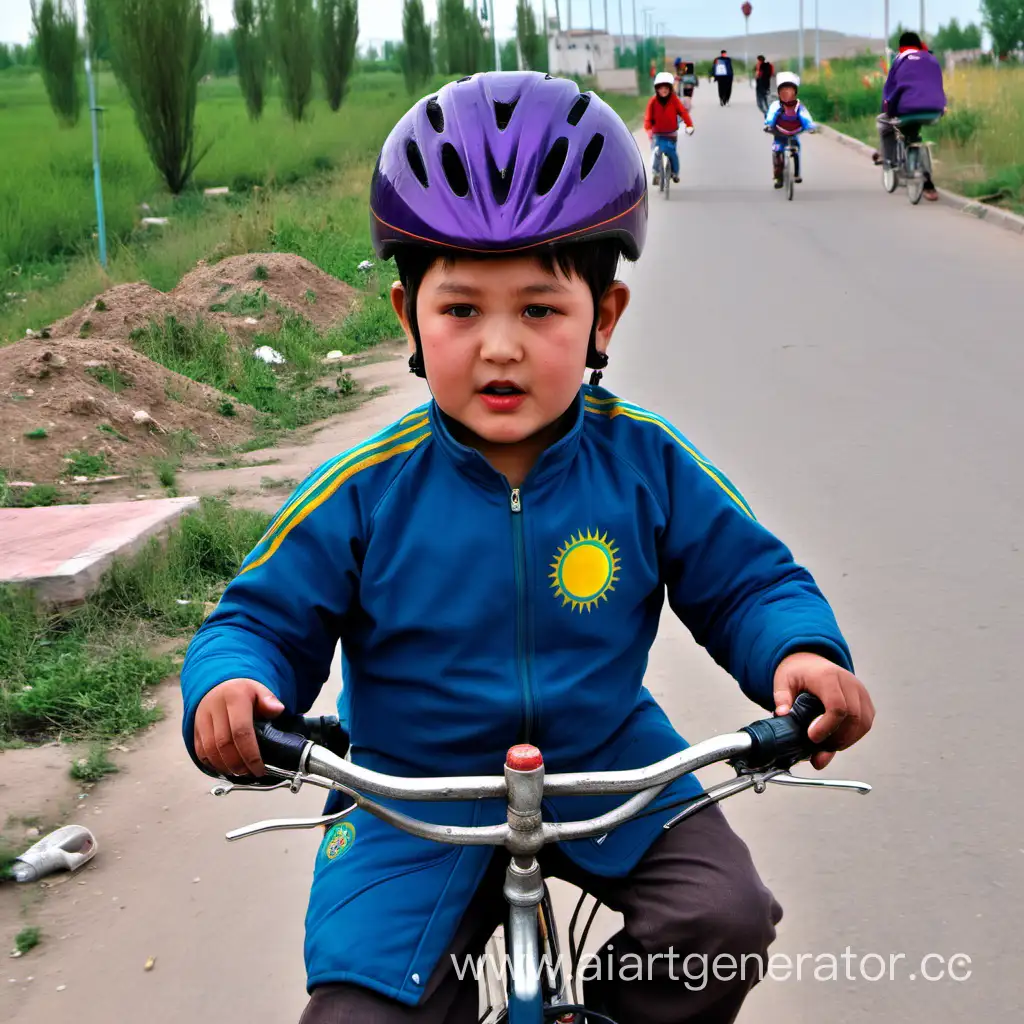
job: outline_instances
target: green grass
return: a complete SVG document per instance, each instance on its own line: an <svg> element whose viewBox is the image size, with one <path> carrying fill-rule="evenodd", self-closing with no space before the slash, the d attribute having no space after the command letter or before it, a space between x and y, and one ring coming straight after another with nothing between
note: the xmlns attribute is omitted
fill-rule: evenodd
<svg viewBox="0 0 1024 1024"><path fill-rule="evenodd" d="M108 474L111 470L104 454L95 455L82 450L72 450L65 457L67 461L67 466L64 472L64 476L99 476Z"/></svg>
<svg viewBox="0 0 1024 1024"><path fill-rule="evenodd" d="M237 292L225 303L214 303L209 308L211 312L227 312L237 316L247 315L256 316L262 316L269 307L269 299L262 288L258 288L251 292Z"/></svg>
<svg viewBox="0 0 1024 1024"><path fill-rule="evenodd" d="M17 489L8 487L5 479L0 482L0 507L14 507L25 508L53 506L61 503L62 494L59 488L54 485L46 484L36 484L29 488ZM4 473L0 473L0 477L4 477Z"/></svg>
<svg viewBox="0 0 1024 1024"><path fill-rule="evenodd" d="M48 438L48 431L44 428L40 427L24 433L24 438L32 440Z"/></svg>
<svg viewBox="0 0 1024 1024"><path fill-rule="evenodd" d="M23 955L29 952L41 943L41 930L37 927L26 927L19 932L15 938L15 950Z"/></svg>
<svg viewBox="0 0 1024 1024"><path fill-rule="evenodd" d="M178 461L173 459L158 459L154 461L154 471L161 486L169 490L176 489L176 474L179 467Z"/></svg>
<svg viewBox="0 0 1024 1024"><path fill-rule="evenodd" d="M12 877L11 870L18 854L15 850L5 844L0 843L0 881L6 880Z"/></svg>
<svg viewBox="0 0 1024 1024"><path fill-rule="evenodd" d="M94 743L91 748L88 755L72 763L69 773L70 777L76 781L96 783L100 781L108 775L116 773L120 770L108 757L106 746L102 743Z"/></svg>
<svg viewBox="0 0 1024 1024"><path fill-rule="evenodd" d="M187 637L202 622L204 602L215 600L264 531L269 518L247 510L232 510L225 502L204 498L198 510L184 517L163 546L156 539L134 558L114 563L94 595L77 608L53 612L38 607L26 590L0 587L0 743L60 736L70 739L108 739L140 728L154 721L160 714L147 699L150 687L168 675L174 666L169 656L150 653L153 641L161 637Z"/></svg>
<svg viewBox="0 0 1024 1024"><path fill-rule="evenodd" d="M86 372L101 384L116 394L133 385L131 379L116 369L107 366L86 367Z"/></svg>
<svg viewBox="0 0 1024 1024"><path fill-rule="evenodd" d="M102 423L97 426L97 430L102 433L123 442L128 442L130 439L126 436L122 434L110 424L106 423Z"/></svg>

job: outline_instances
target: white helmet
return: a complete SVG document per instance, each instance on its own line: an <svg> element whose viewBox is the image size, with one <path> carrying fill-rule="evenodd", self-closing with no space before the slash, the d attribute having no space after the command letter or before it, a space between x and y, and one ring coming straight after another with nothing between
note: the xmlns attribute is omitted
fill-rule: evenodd
<svg viewBox="0 0 1024 1024"><path fill-rule="evenodd" d="M776 82L776 91L785 85L790 85L799 90L800 84L800 76L791 72L781 72L777 75Z"/></svg>
<svg viewBox="0 0 1024 1024"><path fill-rule="evenodd" d="M675 78L673 74L669 72L661 72L654 78L654 89L661 85L667 85L674 88Z"/></svg>

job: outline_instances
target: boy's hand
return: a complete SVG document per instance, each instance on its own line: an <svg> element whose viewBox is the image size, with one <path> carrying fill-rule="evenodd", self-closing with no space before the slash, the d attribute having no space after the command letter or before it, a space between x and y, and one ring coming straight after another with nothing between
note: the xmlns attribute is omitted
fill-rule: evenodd
<svg viewBox="0 0 1024 1024"><path fill-rule="evenodd" d="M195 717L194 744L198 759L222 774L261 776L265 774L254 731L254 717L274 719L285 710L284 706L268 688L251 679L233 679L220 684L208 692L199 704Z"/></svg>
<svg viewBox="0 0 1024 1024"><path fill-rule="evenodd" d="M862 738L872 727L875 714L874 706L864 685L851 673L830 661L814 653L796 653L785 658L777 668L774 679L774 697L777 715L787 714L797 696L805 691L819 698L825 706L825 713L815 720L809 728L809 738L816 743L823 743L827 737L830 750L817 752L810 761L820 771L830 763L838 750L846 749Z"/></svg>

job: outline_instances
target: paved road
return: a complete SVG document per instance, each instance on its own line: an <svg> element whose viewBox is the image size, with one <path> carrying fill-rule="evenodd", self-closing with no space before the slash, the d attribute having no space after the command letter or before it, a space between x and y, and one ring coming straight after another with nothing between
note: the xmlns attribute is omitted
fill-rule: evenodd
<svg viewBox="0 0 1024 1024"><path fill-rule="evenodd" d="M846 980L814 981L814 961L803 961L804 980L763 984L752 997L741 1021L797 1024L1018 1019L1024 827L1016 784L1024 700L1016 669L1024 651L1024 541L1021 517L1024 359L1020 349L1024 247L1020 240L939 207L916 208L884 193L865 159L822 137L806 143L806 182L788 204L770 189L768 148L751 97L739 88L733 106L722 111L702 89L695 114L699 132L682 145L685 182L666 204L654 197L648 255L629 276L635 294L607 381L616 390L671 417L737 480L762 518L812 567L836 608L879 709L877 728L863 747L840 758L829 774L865 778L877 786L870 798L777 791L732 802L729 813L788 912L776 948L786 954L901 954L893 981ZM146 1017L154 1024L193 1019L268 1024L294 1019L302 1003L301 920L313 838L285 834L227 848L222 831L252 818L299 811L291 797L212 799L188 768L173 725L153 732L100 800L106 856L81 877L48 891L40 913L52 944L45 955L12 962L0 982L0 1020L53 1024L73 1016L87 1024ZM751 707L674 621L666 620L652 659L650 682L691 739L733 728L751 717ZM928 953L970 955L972 976L965 982L924 982L918 962ZM17 907L9 889L0 900L6 933Z"/></svg>

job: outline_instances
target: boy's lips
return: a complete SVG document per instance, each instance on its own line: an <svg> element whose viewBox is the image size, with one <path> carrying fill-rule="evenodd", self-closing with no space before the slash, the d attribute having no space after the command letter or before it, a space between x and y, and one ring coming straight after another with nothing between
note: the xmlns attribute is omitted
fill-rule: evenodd
<svg viewBox="0 0 1024 1024"><path fill-rule="evenodd" d="M481 399L490 411L502 413L515 411L527 397L524 389L514 381L506 380L495 380L487 383L479 392Z"/></svg>

